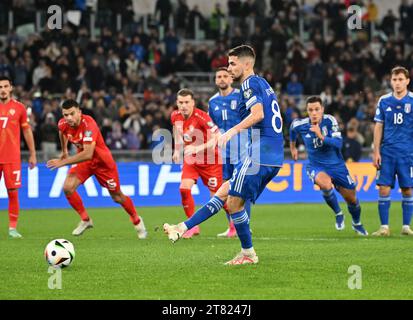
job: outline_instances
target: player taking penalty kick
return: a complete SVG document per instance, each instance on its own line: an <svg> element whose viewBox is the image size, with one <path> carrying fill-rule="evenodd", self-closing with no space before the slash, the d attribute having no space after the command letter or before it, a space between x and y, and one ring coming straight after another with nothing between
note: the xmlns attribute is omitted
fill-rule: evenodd
<svg viewBox="0 0 413 320"><path fill-rule="evenodd" d="M210 98L209 103L208 113L212 120L218 127L222 133L227 131L242 121L238 103L240 96L240 90L232 87L233 80L226 67L220 67L215 74L215 83L219 91L215 95ZM248 145L248 132L244 132L246 134L234 136L222 152L225 160L223 164L223 180L226 181L230 180L236 165L239 161L247 156L248 152L247 143ZM233 222L230 217L229 213L227 213L227 218L229 222L229 228L224 232L217 235L219 237L227 237L231 238L236 236L236 230ZM250 216L250 201L246 201L245 205L249 218Z"/></svg>
<svg viewBox="0 0 413 320"><path fill-rule="evenodd" d="M243 120L218 138L218 144L221 148L242 130L252 128L251 156L238 163L231 179L222 185L211 200L194 214L191 218L177 225L163 224L164 231L172 242L179 240L185 232L216 214L226 202L237 232L242 247L241 252L225 264L231 265L254 264L258 263L258 257L253 247L250 229L250 220L244 206L245 202L249 199L254 204L268 183L278 174L283 162L283 145L282 122L280 110L275 93L266 80L254 74L255 52L250 46L243 45L230 50L228 71L234 80L241 82L240 112Z"/></svg>
<svg viewBox="0 0 413 320"><path fill-rule="evenodd" d="M12 98L12 91L13 89L11 79L2 76L0 79L0 180L3 175L8 195L9 231L9 236L13 238L22 238L21 234L16 230L19 214L19 207L18 190L21 186L21 170L20 147L20 133L22 128L24 138L27 144L30 154L28 162L30 170L34 168L36 164L36 158L35 145L32 131L28 121L26 109L23 104Z"/></svg>
<svg viewBox="0 0 413 320"><path fill-rule="evenodd" d="M69 171L64 183L63 189L67 199L76 212L80 215L81 220L77 228L73 231L72 235L79 236L87 229L93 227L93 223L88 214L76 189L94 174L101 186L107 188L113 200L121 205L128 214L137 232L139 239L146 239L147 233L142 218L138 216L131 198L123 194L120 188L120 184L117 166L109 150L104 141L100 131L96 123L92 117L82 114L78 104L75 100L65 100L62 105L62 111L63 117L58 123L62 152L60 159L52 159L47 162L47 167L52 170L67 165L73 165ZM69 157L67 147L69 141L77 147L77 154Z"/></svg>

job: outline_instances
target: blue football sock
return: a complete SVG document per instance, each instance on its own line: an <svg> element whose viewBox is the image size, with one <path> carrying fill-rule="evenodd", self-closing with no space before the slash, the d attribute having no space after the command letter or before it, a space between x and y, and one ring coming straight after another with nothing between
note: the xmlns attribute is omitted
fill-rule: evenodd
<svg viewBox="0 0 413 320"><path fill-rule="evenodd" d="M356 204L348 204L348 208L350 215L351 213L352 219L354 224L358 224L360 223L361 209L358 199L357 200Z"/></svg>
<svg viewBox="0 0 413 320"><path fill-rule="evenodd" d="M252 239L250 231L249 220L248 215L245 209L241 211L233 214L231 215L237 232L237 234L241 242L241 245L243 249L249 249L253 247L252 243Z"/></svg>
<svg viewBox="0 0 413 320"><path fill-rule="evenodd" d="M403 225L410 225L413 213L413 197L407 197L403 196L402 201L403 220Z"/></svg>
<svg viewBox="0 0 413 320"><path fill-rule="evenodd" d="M336 214L340 213L341 211L340 205L339 204L335 193L333 189L329 189L331 190L324 190L322 191L324 199L329 206L334 212Z"/></svg>
<svg viewBox="0 0 413 320"><path fill-rule="evenodd" d="M389 197L379 197L378 206L379 213L380 217L381 225L388 225L389 223L389 211L391 203L391 198Z"/></svg>
<svg viewBox="0 0 413 320"><path fill-rule="evenodd" d="M225 202L223 201L219 198L215 196L214 197L210 199L208 203L194 213L189 219L184 222L188 229L188 230L208 219L212 216L214 215L221 210Z"/></svg>
<svg viewBox="0 0 413 320"><path fill-rule="evenodd" d="M244 207L247 213L249 218L251 217L251 202L250 200L246 200L244 204Z"/></svg>

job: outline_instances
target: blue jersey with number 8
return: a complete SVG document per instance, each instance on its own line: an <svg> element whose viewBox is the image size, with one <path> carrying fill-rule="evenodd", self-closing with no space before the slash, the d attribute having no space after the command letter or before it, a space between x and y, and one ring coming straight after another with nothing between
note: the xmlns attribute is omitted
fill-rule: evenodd
<svg viewBox="0 0 413 320"><path fill-rule="evenodd" d="M249 115L251 108L257 104L262 104L264 113L264 119L252 126L251 139L251 148L250 153L252 161L257 164L271 166L282 166L284 158L283 146L284 142L283 137L283 123L280 108L278 104L276 95L274 91L265 79L256 75L252 75L245 80L241 86L241 94L239 107L241 116L243 119Z"/></svg>

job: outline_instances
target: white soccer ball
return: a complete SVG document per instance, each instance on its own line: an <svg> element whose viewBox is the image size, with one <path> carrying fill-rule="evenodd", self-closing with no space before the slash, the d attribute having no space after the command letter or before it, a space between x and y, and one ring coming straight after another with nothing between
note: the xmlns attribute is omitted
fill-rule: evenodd
<svg viewBox="0 0 413 320"><path fill-rule="evenodd" d="M75 252L73 244L69 241L65 239L55 239L48 243L45 249L44 255L48 264L56 268L63 268L69 266L72 262L75 256Z"/></svg>

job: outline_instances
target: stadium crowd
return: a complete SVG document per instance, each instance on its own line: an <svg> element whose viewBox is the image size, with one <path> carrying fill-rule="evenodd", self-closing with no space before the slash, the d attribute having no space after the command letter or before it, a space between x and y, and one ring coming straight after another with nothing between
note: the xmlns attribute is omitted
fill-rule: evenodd
<svg viewBox="0 0 413 320"><path fill-rule="evenodd" d="M170 116L175 104L175 93L183 86L177 72L211 72L227 63L226 50L242 43L251 44L257 51L257 72L264 76L279 95L284 121L285 138L288 142L288 128L294 118L304 116L302 104L305 95L320 94L326 106L326 111L337 118L345 135L344 156L357 162L361 155L361 147L371 147L373 136L373 120L378 96L390 89L389 72L394 65L403 65L413 74L413 36L410 31L413 18L413 6L403 0L398 14L389 11L379 22L377 5L372 1L320 1L312 7L304 1L271 0L269 8L260 0L227 0L228 14L222 12L223 2L217 4L209 17L204 17L197 7L189 8L185 0L180 0L174 5L168 0L158 0L146 33L143 24L133 21L132 5L117 7L114 2L101 0L97 10L102 13L122 13L124 29L119 33L102 19L102 30L95 40L91 39L87 19L87 8L85 2L77 1L63 7L85 11L80 25L65 24L62 30L45 30L40 33L34 33L23 39L15 30L10 30L0 50L0 74L9 76L14 80L15 96L30 108L30 117L37 147L45 152L45 159L58 150L57 122L60 117L59 103L64 98L73 98L81 102L84 112L93 116L101 127L106 142L112 150L141 150L154 148L153 133L160 128L171 129ZM46 1L32 0L32 8L25 0L1 1L2 10L7 8L19 13L15 18L15 26L25 22L25 13L45 6ZM349 30L347 26L347 8L351 3L365 7L362 30ZM195 20L200 21L199 26L213 46L204 41L184 41L195 37ZM207 108L209 94L201 93L198 102L200 108ZM165 36L160 40L159 25L166 26ZM304 34L300 34L299 16L303 22ZM168 30L171 15L175 29ZM371 23L375 23L376 33L371 32ZM327 20L328 33L322 32Z"/></svg>

